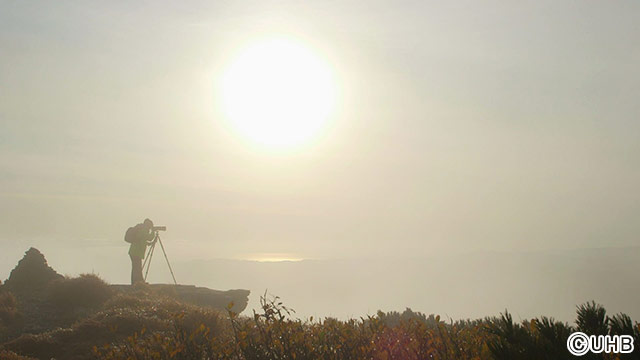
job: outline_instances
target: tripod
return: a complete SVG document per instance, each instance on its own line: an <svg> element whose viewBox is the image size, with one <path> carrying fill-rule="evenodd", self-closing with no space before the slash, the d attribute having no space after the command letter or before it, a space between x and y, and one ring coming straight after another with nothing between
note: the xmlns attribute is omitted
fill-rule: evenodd
<svg viewBox="0 0 640 360"><path fill-rule="evenodd" d="M142 266L143 271L146 265L146 268L144 277L144 281L146 281L150 266L152 257L157 243L160 243L161 248L173 279L175 286L177 283L175 277L170 264L165 250L161 240L159 236L159 232L157 230L155 233L155 237L152 244L149 249L146 257Z"/></svg>

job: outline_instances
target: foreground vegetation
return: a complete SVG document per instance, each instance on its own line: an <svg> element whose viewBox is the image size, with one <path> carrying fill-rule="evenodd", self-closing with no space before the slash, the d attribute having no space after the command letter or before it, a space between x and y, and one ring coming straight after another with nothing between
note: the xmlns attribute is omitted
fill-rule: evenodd
<svg viewBox="0 0 640 360"><path fill-rule="evenodd" d="M359 359L572 359L566 348L566 339L573 330L593 334L629 334L634 336L637 346L640 335L640 327L623 314L608 317L604 308L593 302L579 306L576 327L544 317L515 324L508 311L497 317L471 321L444 322L437 316L429 316L411 311L383 313L356 320L340 321L328 318L315 321L311 319L304 321L291 318L291 312L276 298L261 297L261 313L254 312L252 318L240 317L230 312L227 323L216 315L204 321L194 321L193 313L188 320L184 311L173 317L171 330L149 333L144 329L122 342L94 349L94 353L102 359ZM624 354L612 355L600 354L584 358L601 359L638 359L637 354Z"/></svg>
<svg viewBox="0 0 640 360"><path fill-rule="evenodd" d="M446 321L437 316L424 314L407 309L403 312L378 313L364 318L342 321L330 318L301 320L277 298L261 297L261 310L248 316L186 304L143 286L128 294L113 294L107 284L94 275L83 275L77 278L53 280L38 302L24 295L16 296L6 290L0 290L0 334L3 343L0 349L0 358L82 359L379 359L572 359L566 348L566 340L570 333L578 330L590 334L628 334L633 336L639 350L640 326L624 314L609 316L601 305L591 302L578 306L575 326L543 317L516 323L507 311L498 316L476 320ZM584 356L587 359L638 359L637 351L633 354Z"/></svg>

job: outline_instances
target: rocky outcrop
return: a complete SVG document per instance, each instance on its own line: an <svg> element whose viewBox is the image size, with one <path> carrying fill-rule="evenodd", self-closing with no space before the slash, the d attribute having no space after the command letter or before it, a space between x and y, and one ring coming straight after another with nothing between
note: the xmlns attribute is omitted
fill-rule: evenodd
<svg viewBox="0 0 640 360"><path fill-rule="evenodd" d="M38 250L32 247L26 252L24 257L20 260L15 268L11 272L9 277L4 284L4 288L11 291L16 292L37 291L45 288L46 285L53 280L64 278L48 265L44 255Z"/></svg>
<svg viewBox="0 0 640 360"><path fill-rule="evenodd" d="M64 278L48 265L44 256L38 249L30 248L12 271L5 283L1 286L3 290L8 290L19 296L25 302L32 302L43 297L41 291L47 289L50 282ZM151 284L142 286L156 294L165 295L180 301L190 304L224 310L230 309L236 313L242 312L247 307L249 290L228 290L224 291L188 285ZM110 285L110 288L123 293L137 292L140 288L136 286L124 285Z"/></svg>
<svg viewBox="0 0 640 360"><path fill-rule="evenodd" d="M238 289L222 291L223 290L215 290L204 287L199 287L192 285L153 284L152 284L149 284L148 287L155 292L174 298L183 302L195 305L223 310L229 309L236 313L242 312L247 306L248 302L249 290ZM138 290L136 286L126 285L111 285L111 287L117 291L124 293L130 293Z"/></svg>

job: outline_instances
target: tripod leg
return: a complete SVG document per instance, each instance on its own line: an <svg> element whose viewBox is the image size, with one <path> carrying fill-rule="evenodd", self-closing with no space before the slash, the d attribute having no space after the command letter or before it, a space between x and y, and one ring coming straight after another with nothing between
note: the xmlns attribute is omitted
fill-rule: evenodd
<svg viewBox="0 0 640 360"><path fill-rule="evenodd" d="M150 269L151 259L153 255L156 243L154 242L151 246L149 250L149 254L147 258L146 260L145 258L145 263L147 266L144 277L144 281L146 282L149 270ZM143 264L143 268L144 270L144 266Z"/></svg>
<svg viewBox="0 0 640 360"><path fill-rule="evenodd" d="M153 246L150 246L148 250L147 249L147 253L143 263L142 268L144 269L147 265L149 258L153 251Z"/></svg>
<svg viewBox="0 0 640 360"><path fill-rule="evenodd" d="M162 242L158 236L158 240L160 244L166 261L170 271L175 285L177 285L177 281L176 280L170 264L165 250Z"/></svg>

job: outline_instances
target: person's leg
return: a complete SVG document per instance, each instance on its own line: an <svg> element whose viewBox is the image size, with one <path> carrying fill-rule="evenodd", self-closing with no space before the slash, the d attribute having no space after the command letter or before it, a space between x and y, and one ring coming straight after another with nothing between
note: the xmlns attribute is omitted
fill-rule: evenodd
<svg viewBox="0 0 640 360"><path fill-rule="evenodd" d="M132 285L138 282L142 282L144 281L142 273L142 259L138 257L134 256L130 256L131 258L132 264L131 283Z"/></svg>
<svg viewBox="0 0 640 360"><path fill-rule="evenodd" d="M144 282L143 271L142 267L142 263L143 259L141 258L137 258L137 262L136 266L137 272L137 281L140 282Z"/></svg>

